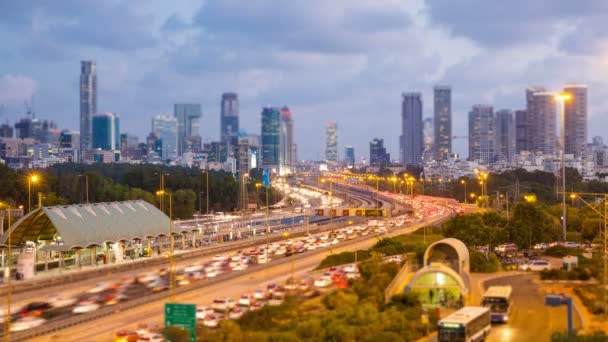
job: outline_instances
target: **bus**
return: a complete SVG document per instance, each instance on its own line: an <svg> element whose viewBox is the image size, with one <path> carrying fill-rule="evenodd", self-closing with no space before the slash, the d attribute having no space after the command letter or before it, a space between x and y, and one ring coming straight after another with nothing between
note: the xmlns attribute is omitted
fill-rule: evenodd
<svg viewBox="0 0 608 342"><path fill-rule="evenodd" d="M471 342L484 341L491 329L490 310L484 307L464 307L459 310L442 319L438 323L438 342Z"/></svg>
<svg viewBox="0 0 608 342"><path fill-rule="evenodd" d="M511 305L510 301L512 292L512 287L507 285L508 286L492 286L487 289L482 298L482 306L487 307L490 311L491 321L496 322L507 323Z"/></svg>

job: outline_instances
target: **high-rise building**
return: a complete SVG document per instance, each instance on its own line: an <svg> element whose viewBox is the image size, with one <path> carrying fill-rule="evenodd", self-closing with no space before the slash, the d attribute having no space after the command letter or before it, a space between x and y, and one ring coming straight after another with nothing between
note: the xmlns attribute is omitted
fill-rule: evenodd
<svg viewBox="0 0 608 342"><path fill-rule="evenodd" d="M476 161L488 164L493 162L495 154L494 145L495 140L493 128L494 124L494 120L493 107L489 105L483 105L474 105L469 115L469 160Z"/></svg>
<svg viewBox="0 0 608 342"><path fill-rule="evenodd" d="M163 115L158 115L152 119L152 132L157 136L161 146L160 151L161 160L168 161L166 160L172 161L177 158L178 128L177 118L168 114Z"/></svg>
<svg viewBox="0 0 608 342"><path fill-rule="evenodd" d="M59 143L59 147L62 148L75 148L75 149L79 148L80 144L80 136L79 132L72 131L68 130L63 130L60 134Z"/></svg>
<svg viewBox="0 0 608 342"><path fill-rule="evenodd" d="M527 118L526 141L529 152L541 152L545 154L554 154L556 151L556 108L555 93L551 92L546 92L544 88L536 87L526 89L527 107Z"/></svg>
<svg viewBox="0 0 608 342"><path fill-rule="evenodd" d="M336 122L328 122L326 125L326 141L325 156L325 160L329 163L337 163L338 159L338 138L337 131L338 127Z"/></svg>
<svg viewBox="0 0 608 342"><path fill-rule="evenodd" d="M433 122L433 118L425 118L423 121L423 149L422 158L424 162L430 161L434 158L433 153L434 129Z"/></svg>
<svg viewBox="0 0 608 342"><path fill-rule="evenodd" d="M235 93L223 93L221 101L221 142L227 145L228 156L235 156L236 151L238 148L239 116L239 108L238 95Z"/></svg>
<svg viewBox="0 0 608 342"><path fill-rule="evenodd" d="M237 138L239 143L238 148L239 153L238 154L237 167L239 175L239 179L242 179L245 174L248 174L251 167L250 162L250 158L249 137L246 135L241 135Z"/></svg>
<svg viewBox="0 0 608 342"><path fill-rule="evenodd" d="M381 167L390 165L390 154L386 152L386 148L384 147L384 143L383 139L375 138L369 143L370 149L370 157L369 162L371 166Z"/></svg>
<svg viewBox="0 0 608 342"><path fill-rule="evenodd" d="M401 161L403 166L414 165L421 165L422 161L423 143L422 101L422 97L421 93L404 93L402 96L402 126L400 140Z"/></svg>
<svg viewBox="0 0 608 342"><path fill-rule="evenodd" d="M355 165L355 154L354 147L349 145L345 147L345 159L344 157L345 164L347 168L353 168Z"/></svg>
<svg viewBox="0 0 608 342"><path fill-rule="evenodd" d="M564 109L565 118L564 116L565 148L566 154L572 154L576 157L580 157L584 154L584 150L587 143L587 86L585 85L572 84L564 86L564 92L569 94L571 98L565 102Z"/></svg>
<svg viewBox="0 0 608 342"><path fill-rule="evenodd" d="M527 140L527 110L515 110L515 151L517 155L523 151L528 151Z"/></svg>
<svg viewBox="0 0 608 342"><path fill-rule="evenodd" d="M200 118L202 117L201 104L191 104L181 103L174 105L174 116L176 117L178 124L178 155L181 156L185 152L200 152L201 148L200 125Z"/></svg>
<svg viewBox="0 0 608 342"><path fill-rule="evenodd" d="M92 149L111 150L115 150L119 149L120 139L119 117L115 113L102 113L94 115L92 119Z"/></svg>
<svg viewBox="0 0 608 342"><path fill-rule="evenodd" d="M452 152L452 123L451 119L452 115L451 94L451 87L447 86L434 86L434 116L433 120L434 126L434 140L435 158L438 160L444 160L448 159Z"/></svg>
<svg viewBox="0 0 608 342"><path fill-rule="evenodd" d="M290 173L293 169L295 165L295 154L293 120L292 114L288 107L284 106L280 112L280 164L282 173Z"/></svg>
<svg viewBox="0 0 608 342"><path fill-rule="evenodd" d="M13 138L13 128L7 123L0 125L0 137L5 138Z"/></svg>
<svg viewBox="0 0 608 342"><path fill-rule="evenodd" d="M515 127L512 110L504 109L496 112L495 115L494 127L495 143L494 143L496 158L497 161L502 161L511 162L515 154Z"/></svg>
<svg viewBox="0 0 608 342"><path fill-rule="evenodd" d="M81 155L85 155L83 152L91 148L92 144L92 121L93 115L97 113L97 82L96 65L94 61L81 61L80 86L80 149Z"/></svg>
<svg viewBox="0 0 608 342"><path fill-rule="evenodd" d="M119 147L123 148L124 147L137 147L139 143L139 139L138 136L132 134L126 133L121 133L120 136L120 142Z"/></svg>
<svg viewBox="0 0 608 342"><path fill-rule="evenodd" d="M262 168L272 169L276 172L280 172L279 166L280 156L280 112L278 108L272 107L264 107L261 114L261 126Z"/></svg>

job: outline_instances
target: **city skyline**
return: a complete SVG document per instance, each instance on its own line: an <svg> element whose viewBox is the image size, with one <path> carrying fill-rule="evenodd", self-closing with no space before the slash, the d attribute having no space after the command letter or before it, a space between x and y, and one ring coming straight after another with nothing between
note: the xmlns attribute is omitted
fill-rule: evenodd
<svg viewBox="0 0 608 342"><path fill-rule="evenodd" d="M297 3L278 6L272 1L251 4L186 2L173 9L161 4L140 5L120 1L110 4L72 4L69 13L65 4L35 3L26 11L23 4L3 3L0 9L15 19L0 24L9 35L0 51L6 58L0 69L0 104L4 105L2 121L8 119L13 123L24 114L23 101L32 101L41 118L56 120L60 127L78 131L79 104L74 95L78 90L78 75L73 71L81 59L97 61L98 87L98 111L120 113L124 131L138 135L142 141L147 134L145 122L159 113L171 113L174 102L202 103L201 136L204 141L219 140L219 111L217 99L224 91L239 93L241 126L251 132L259 131L259 111L266 103L287 103L294 112L308 119L298 124L296 137L301 159L315 159L323 154L324 144L306 146L304 136L316 141L323 141L323 123L331 119L342 126L341 142L362 151L377 132L383 132L387 148L393 156L398 156L400 102L397 95L404 91L421 91L424 99L423 118L432 117L432 87L438 83L452 86L453 136L466 133L468 111L474 103L490 103L496 108L526 108L520 90L540 83L550 90L559 90L569 82L589 84L588 137L600 135L607 122L608 95L601 85L608 72L602 62L601 39L576 33L597 29L598 25L588 14L606 11L605 5L586 6L573 12L565 1L552 2L549 13L532 7L526 14L535 27L523 25L513 32L505 30L504 13L521 13L526 3L498 8L476 1L467 1L468 13L451 3L414 1L406 8L387 3L366 1L351 6L313 2L310 7L330 14L318 23L322 30L310 30L304 36L302 28L320 19ZM288 27L274 42L266 30L259 30L269 8L298 25ZM115 21L125 25L98 35L94 25ZM39 22L45 14L68 20L72 26L65 27L58 22ZM528 32L533 29L543 33L549 39L531 42ZM453 151L466 156L466 141L454 141ZM555 30L555 25L564 19L572 22L571 30ZM236 31L222 24L246 17ZM236 41L241 42L231 54L223 40ZM222 39L211 40L204 32L215 34ZM482 19L478 21L462 20L467 15ZM38 56L31 56L32 46L37 46ZM44 45L43 41L55 41L54 47ZM516 55L519 63L506 63ZM235 11L236 6L244 6L243 11ZM483 79L474 76L483 71ZM386 39L374 39L378 34Z"/></svg>

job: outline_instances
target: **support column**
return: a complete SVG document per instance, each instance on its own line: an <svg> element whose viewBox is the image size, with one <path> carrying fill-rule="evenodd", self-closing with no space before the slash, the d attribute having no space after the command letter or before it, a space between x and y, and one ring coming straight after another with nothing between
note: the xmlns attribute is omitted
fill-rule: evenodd
<svg viewBox="0 0 608 342"><path fill-rule="evenodd" d="M180 234L183 236L181 236L182 244L182 250L183 250L187 249L185 247L185 242L186 242L185 238L185 234L184 233Z"/></svg>
<svg viewBox="0 0 608 342"><path fill-rule="evenodd" d="M192 248L194 249L196 246L196 233L192 231L191 230L192 240Z"/></svg>
<svg viewBox="0 0 608 342"><path fill-rule="evenodd" d="M148 257L151 257L152 256L151 239L152 238L147 238L148 253Z"/></svg>

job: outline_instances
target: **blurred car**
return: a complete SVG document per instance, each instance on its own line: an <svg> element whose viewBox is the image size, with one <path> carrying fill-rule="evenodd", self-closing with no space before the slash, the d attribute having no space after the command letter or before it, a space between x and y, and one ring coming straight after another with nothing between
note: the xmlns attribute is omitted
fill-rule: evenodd
<svg viewBox="0 0 608 342"><path fill-rule="evenodd" d="M98 283L93 288L88 291L88 293L94 294L102 292L106 290L110 289L110 285L107 283Z"/></svg>
<svg viewBox="0 0 608 342"><path fill-rule="evenodd" d="M29 316L31 317L25 317L18 319L15 321L11 323L10 330L12 332L17 332L22 331L36 327L40 326L46 322L46 320L42 318L38 317L33 317Z"/></svg>
<svg viewBox="0 0 608 342"><path fill-rule="evenodd" d="M32 316L36 317L40 316L45 312L53 308L49 302L33 302L24 306L14 314L19 317L23 317Z"/></svg>
<svg viewBox="0 0 608 342"><path fill-rule="evenodd" d="M135 342L139 341L139 337L140 337L138 333L134 331L120 330L122 331L118 331L115 335L114 341L117 342Z"/></svg>
<svg viewBox="0 0 608 342"><path fill-rule="evenodd" d="M356 265L355 264L352 264L345 266L343 269L344 272L349 273L353 273L358 271L358 269Z"/></svg>
<svg viewBox="0 0 608 342"><path fill-rule="evenodd" d="M72 312L75 314L79 314L91 312L96 310L101 306L95 301L90 299L88 300L83 300L77 303L75 307L73 308Z"/></svg>
<svg viewBox="0 0 608 342"><path fill-rule="evenodd" d="M253 303L255 302L255 298L251 295L245 294L243 295L241 295L237 302L238 305L240 306L244 306L248 307Z"/></svg>
<svg viewBox="0 0 608 342"><path fill-rule="evenodd" d="M543 260L533 260L525 264L519 265L519 270L524 271L539 271L548 270L552 268L551 264L547 261Z"/></svg>
<svg viewBox="0 0 608 342"><path fill-rule="evenodd" d="M199 320L203 320L206 316L215 314L214 313L214 311L212 308L205 306L200 306L202 307L197 307L196 314L196 318Z"/></svg>
<svg viewBox="0 0 608 342"><path fill-rule="evenodd" d="M233 320L240 319L243 315L246 312L240 307L236 307L230 311L228 315L228 318Z"/></svg>
<svg viewBox="0 0 608 342"><path fill-rule="evenodd" d="M214 313L210 315L207 315L203 320L203 325L209 328L216 328L219 324L219 320Z"/></svg>
<svg viewBox="0 0 608 342"><path fill-rule="evenodd" d="M330 277L324 276L320 278L319 278L314 281L314 286L317 287L322 288L330 286L332 283L332 281Z"/></svg>
<svg viewBox="0 0 608 342"><path fill-rule="evenodd" d="M258 289L254 292L253 296L256 300L260 300L268 298L268 294L266 291Z"/></svg>
<svg viewBox="0 0 608 342"><path fill-rule="evenodd" d="M55 295L50 295L48 298L48 302L50 303L53 308L60 308L70 306L76 303L77 299L75 297L71 297L65 296L58 294L53 294Z"/></svg>
<svg viewBox="0 0 608 342"><path fill-rule="evenodd" d="M544 250L548 248L549 246L548 244L544 243L538 243L533 246L533 249L538 250Z"/></svg>
<svg viewBox="0 0 608 342"><path fill-rule="evenodd" d="M211 306L215 311L227 311L234 308L236 306L236 302L230 298L215 298Z"/></svg>

